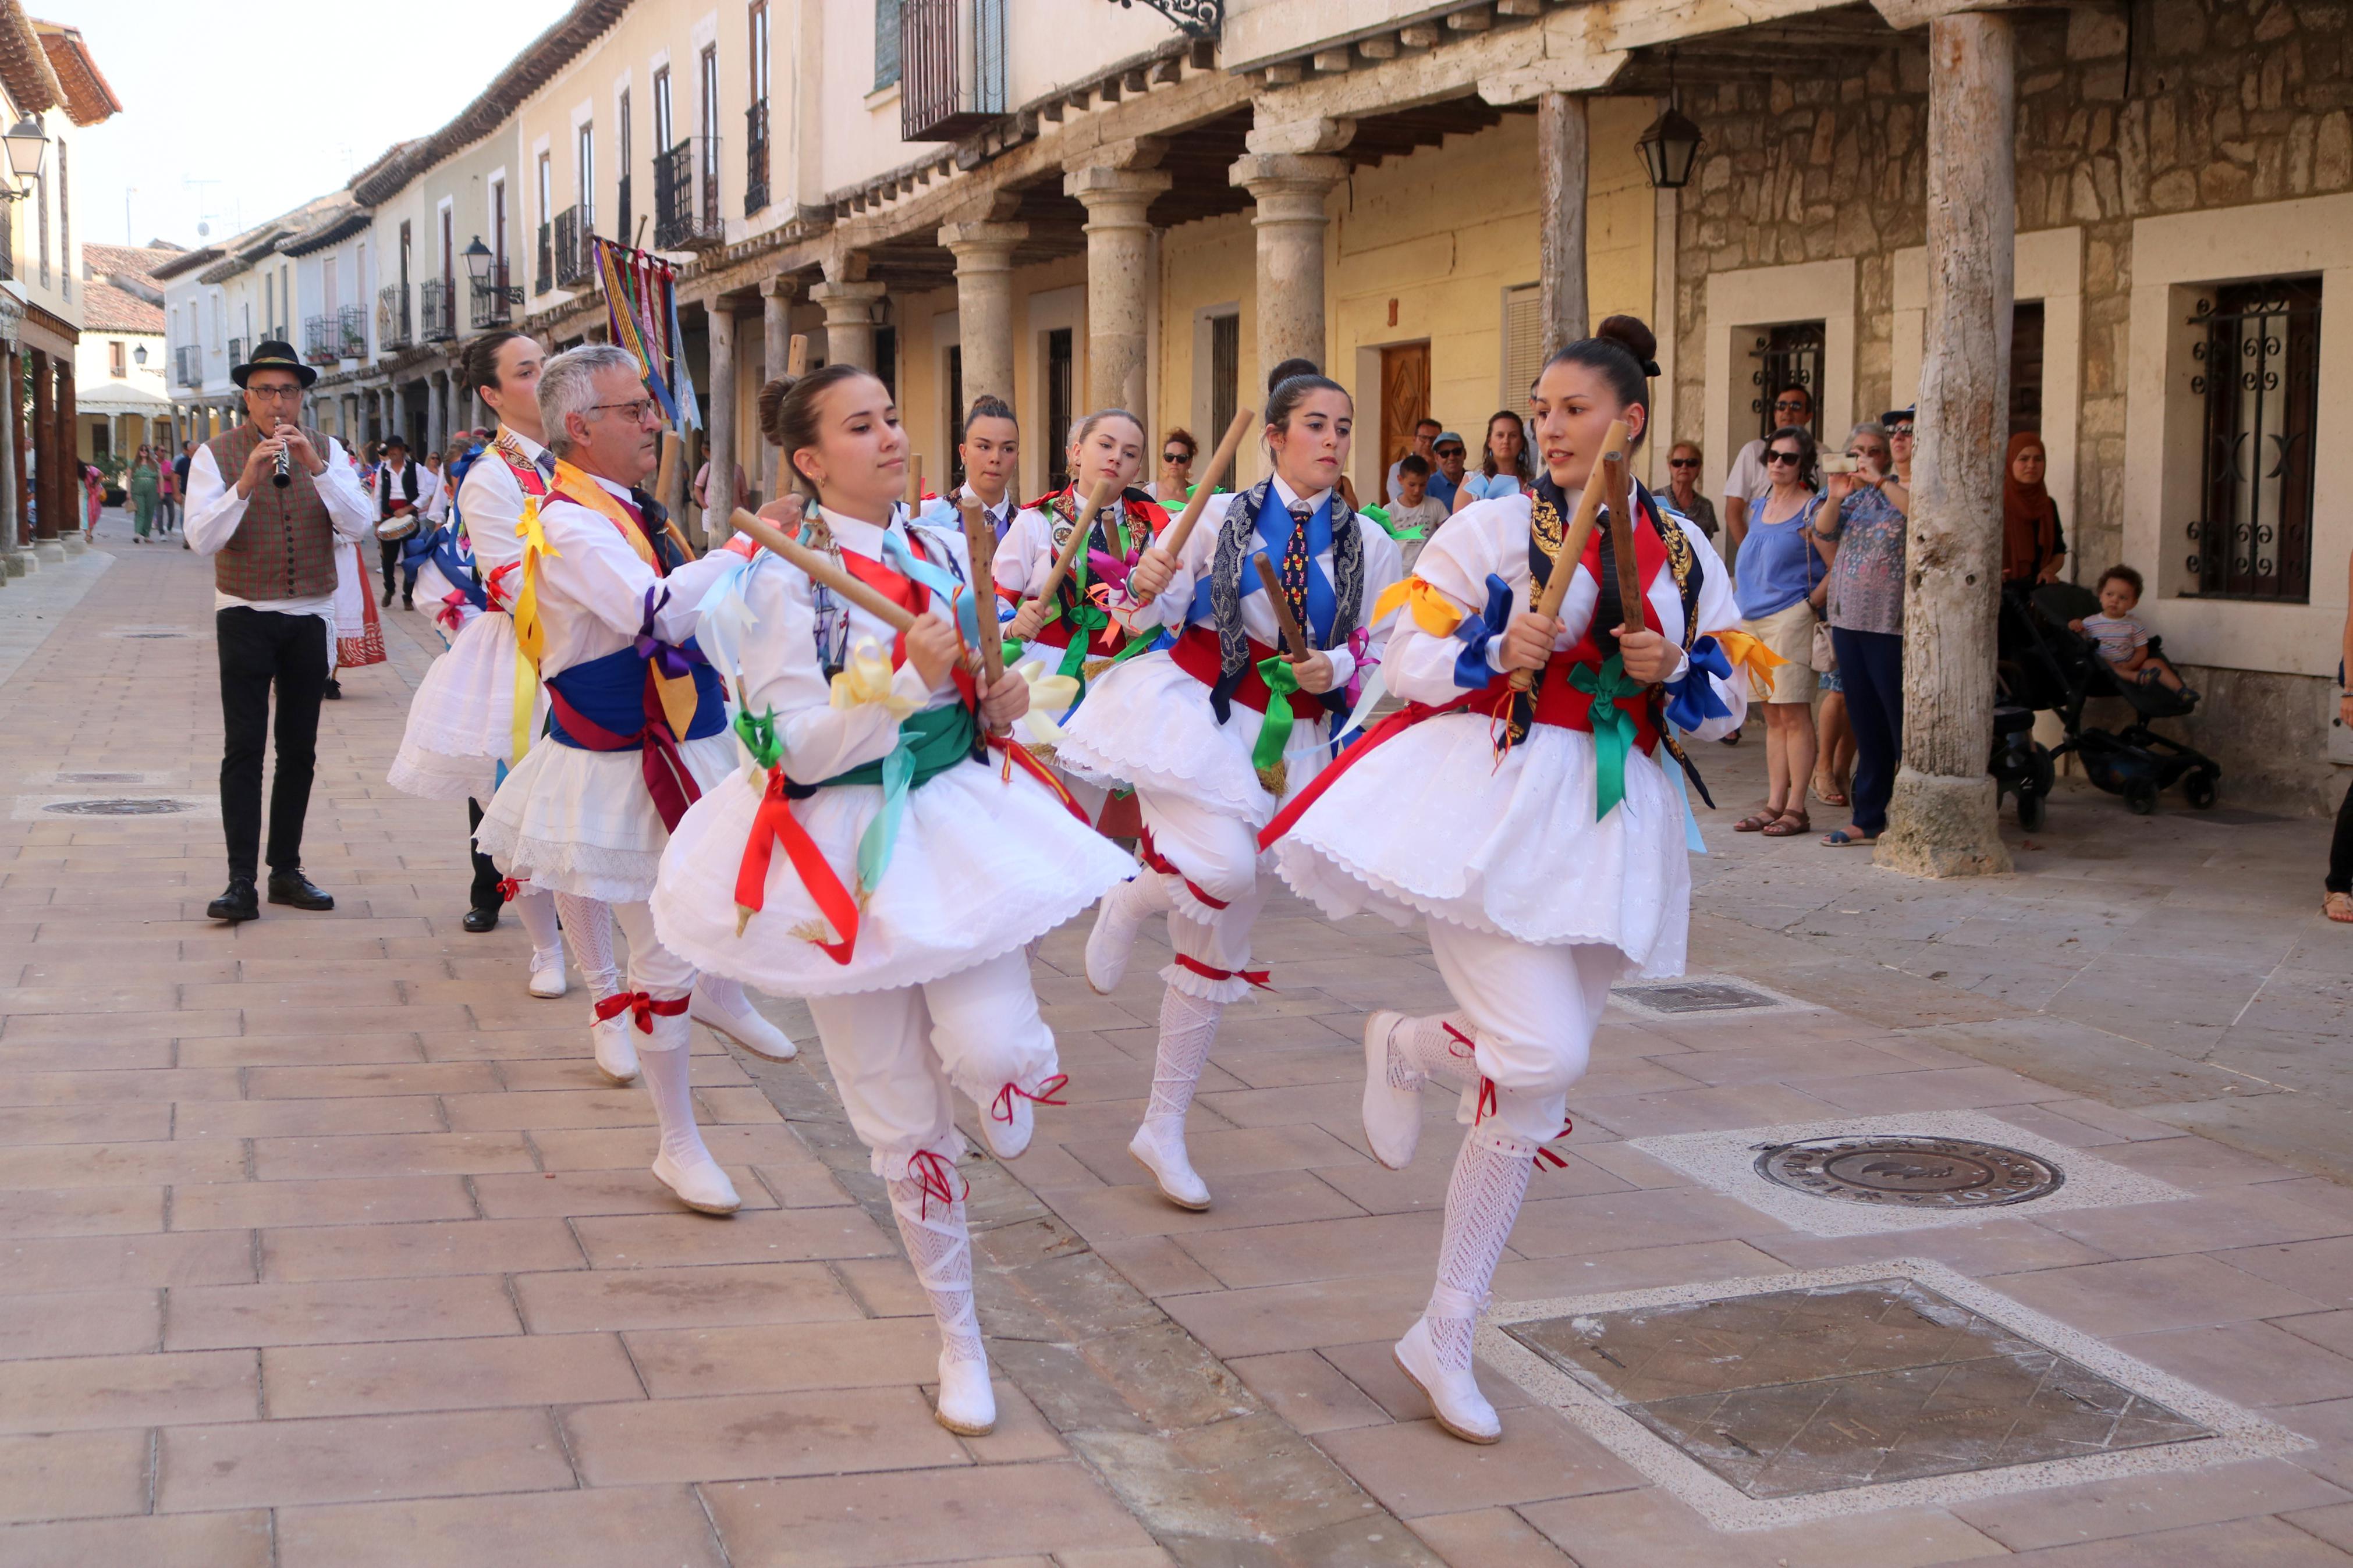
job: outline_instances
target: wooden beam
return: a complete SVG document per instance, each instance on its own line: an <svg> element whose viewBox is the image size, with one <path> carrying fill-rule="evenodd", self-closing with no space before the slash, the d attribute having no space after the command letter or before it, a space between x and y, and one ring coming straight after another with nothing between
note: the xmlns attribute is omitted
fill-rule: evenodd
<svg viewBox="0 0 2353 1568"><path fill-rule="evenodd" d="M1356 46L1358 53L1367 60L1386 60L1397 58L1399 46L1395 36L1361 39Z"/></svg>
<svg viewBox="0 0 2353 1568"><path fill-rule="evenodd" d="M1402 47L1413 49L1426 49L1434 47L1440 40L1440 29L1424 24L1400 27L1397 39Z"/></svg>
<svg viewBox="0 0 2353 1568"><path fill-rule="evenodd" d="M1294 85L1301 81L1303 74L1300 66L1294 62L1282 62L1264 68L1261 79L1265 85L1271 87Z"/></svg>
<svg viewBox="0 0 2353 1568"><path fill-rule="evenodd" d="M1449 30L1462 32L1485 30L1492 26L1492 16L1487 6L1480 5L1450 14L1445 18L1445 25Z"/></svg>
<svg viewBox="0 0 2353 1568"><path fill-rule="evenodd" d="M1320 72L1335 73L1348 70L1351 65L1350 51L1346 47L1318 50L1311 57L1314 68Z"/></svg>

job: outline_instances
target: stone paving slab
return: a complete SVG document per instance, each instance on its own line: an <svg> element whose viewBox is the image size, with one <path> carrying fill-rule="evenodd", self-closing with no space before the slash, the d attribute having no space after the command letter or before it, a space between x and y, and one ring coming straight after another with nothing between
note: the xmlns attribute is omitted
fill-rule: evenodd
<svg viewBox="0 0 2353 1568"><path fill-rule="evenodd" d="M342 907L222 931L201 918L221 876L217 817L0 818L0 1563L312 1565L564 1560L566 1563L1166 1565L1903 1565L2015 1556L2055 1564L2353 1562L2353 1201L2346 1187L2353 966L2305 894L2324 825L2130 818L2109 796L2062 795L2013 878L1930 887L1813 846L1706 832L1692 965L1797 998L1800 1011L1697 1017L1613 1009L1577 1095L1565 1169L1539 1173L1495 1286L1506 1301L1594 1295L1922 1256L2299 1433L2314 1446L2253 1465L1722 1533L1533 1397L1482 1367L1509 1440L1481 1450L1445 1438L1387 1352L1425 1297L1455 1126L1452 1102L1428 1096L1422 1154L1404 1173L1374 1163L1356 1119L1357 1029L1368 1005L1439 1006L1444 996L1419 936L1272 900L1258 941L1278 989L1232 1008L1192 1121L1197 1159L1219 1202L1198 1216L1157 1203L1124 1150L1150 1075L1160 943L1149 934L1117 996L1085 988L1076 925L1042 945L1038 989L1074 1081L1021 1163L967 1162L1003 1424L989 1439L954 1439L927 1418L934 1349L925 1310L816 1049L782 1067L730 1053L698 1031L693 1075L712 1142L748 1201L728 1222L682 1214L649 1179L650 1115L587 1066L578 1005L522 995L521 932L462 933L463 816L382 784L407 697L433 651L422 617L386 613L390 664L351 673L325 717L306 860ZM206 794L218 744L206 573L186 554L109 543L11 587L0 603L0 651L18 660L8 795ZM1814 1237L1695 1184L1628 1138L1968 1108L2182 1189L2187 1198L1885 1237ZM1701 759L1729 804L1762 762L1747 745ZM780 1000L767 1010L807 1041L806 1010ZM139 773L137 785L62 781L70 773Z"/></svg>

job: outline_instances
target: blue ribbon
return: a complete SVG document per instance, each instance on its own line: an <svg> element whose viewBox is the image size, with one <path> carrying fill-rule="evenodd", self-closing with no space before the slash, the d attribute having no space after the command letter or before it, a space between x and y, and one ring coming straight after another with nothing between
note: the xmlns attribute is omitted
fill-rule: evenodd
<svg viewBox="0 0 2353 1568"><path fill-rule="evenodd" d="M1718 694L1715 679L1730 679L1731 667L1728 658L1714 637L1703 635L1688 648L1686 674L1667 684L1666 716L1681 731L1693 732L1711 719L1730 717L1730 709Z"/></svg>
<svg viewBox="0 0 2353 1568"><path fill-rule="evenodd" d="M1332 495L1327 495L1307 522L1308 576L1304 629L1316 648L1329 648L1337 609L1335 593L1318 559L1332 550ZM1265 489L1265 499L1253 523L1259 544L1279 574L1295 521L1269 480ZM1204 572L1198 582L1187 622L1214 623L1210 574ZM1241 598L1263 590L1254 570L1244 569L1237 587Z"/></svg>
<svg viewBox="0 0 2353 1568"><path fill-rule="evenodd" d="M1482 689L1493 681L1495 672L1486 657L1490 642L1508 626L1514 596L1509 586L1499 574L1490 574L1486 578L1488 599L1482 613L1464 616L1452 635L1466 645L1456 659L1454 680L1459 689Z"/></svg>
<svg viewBox="0 0 2353 1568"><path fill-rule="evenodd" d="M881 554L883 563L929 590L934 597L954 605L965 647L977 647L979 642L974 592L949 573L920 558L896 533L887 531L882 535Z"/></svg>

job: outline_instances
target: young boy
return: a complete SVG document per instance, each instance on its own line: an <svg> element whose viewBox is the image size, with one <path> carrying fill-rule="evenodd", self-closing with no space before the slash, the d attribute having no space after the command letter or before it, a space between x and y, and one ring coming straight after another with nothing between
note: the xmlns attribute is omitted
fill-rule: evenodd
<svg viewBox="0 0 2353 1568"><path fill-rule="evenodd" d="M1429 536L1448 515L1448 507L1429 494L1430 463L1417 453L1409 452L1397 464L1397 482L1388 508L1388 530L1401 546L1405 570L1409 573Z"/></svg>
<svg viewBox="0 0 2353 1568"><path fill-rule="evenodd" d="M2143 592L2143 578L2136 569L2119 563L2105 572L2096 585L2102 612L2070 623L2071 628L2096 639L2101 655L2121 677L2141 685L2160 684L2176 692L2187 691L2186 685L2168 662L2150 651L2148 629L2131 614Z"/></svg>

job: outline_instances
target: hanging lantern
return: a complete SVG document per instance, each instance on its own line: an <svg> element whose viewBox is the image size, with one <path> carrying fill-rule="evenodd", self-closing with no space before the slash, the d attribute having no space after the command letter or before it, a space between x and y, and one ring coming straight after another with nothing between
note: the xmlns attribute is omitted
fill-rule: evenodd
<svg viewBox="0 0 2353 1568"><path fill-rule="evenodd" d="M1674 58L1671 50L1668 57L1669 89L1667 107L1641 135L1637 144L1653 189L1680 190L1688 184L1704 139L1698 125L1679 111L1679 99L1673 81Z"/></svg>

